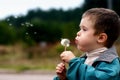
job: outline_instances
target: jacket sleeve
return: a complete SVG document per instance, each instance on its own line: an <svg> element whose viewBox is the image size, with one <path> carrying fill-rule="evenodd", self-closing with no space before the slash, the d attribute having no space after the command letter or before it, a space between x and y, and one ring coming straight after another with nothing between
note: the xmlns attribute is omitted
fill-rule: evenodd
<svg viewBox="0 0 120 80"><path fill-rule="evenodd" d="M53 80L60 80L59 77L56 76L56 78L55 76Z"/></svg>
<svg viewBox="0 0 120 80"><path fill-rule="evenodd" d="M67 76L68 80L120 80L118 79L119 71L120 67L118 59L113 60L111 63L104 62L100 62L95 69L94 67L84 64L82 59L80 58L77 59L76 57L75 59L71 60L69 64L69 68L67 72Z"/></svg>

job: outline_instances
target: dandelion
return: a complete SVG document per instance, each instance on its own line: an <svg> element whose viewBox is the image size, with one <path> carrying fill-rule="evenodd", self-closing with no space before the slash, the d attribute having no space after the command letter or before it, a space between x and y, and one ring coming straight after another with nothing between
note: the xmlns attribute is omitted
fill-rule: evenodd
<svg viewBox="0 0 120 80"><path fill-rule="evenodd" d="M63 39L61 39L61 46L62 44L65 48L64 49L66 52L66 48L70 46L70 40L65 38Z"/></svg>

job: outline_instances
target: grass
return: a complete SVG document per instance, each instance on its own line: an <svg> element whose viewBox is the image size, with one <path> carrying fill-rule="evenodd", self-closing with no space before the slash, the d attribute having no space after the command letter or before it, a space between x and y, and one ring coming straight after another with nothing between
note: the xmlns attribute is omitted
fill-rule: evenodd
<svg viewBox="0 0 120 80"><path fill-rule="evenodd" d="M59 59L54 59L56 58L52 59L54 58L50 59L52 58L46 58L42 59L42 58L38 60L35 59L31 60L23 59L25 60L16 60L13 62L9 61L0 63L0 68L3 69L9 69L13 70L13 69L17 71L18 72L24 71L27 70L55 70L56 63L57 65L59 63Z"/></svg>
<svg viewBox="0 0 120 80"><path fill-rule="evenodd" d="M57 47L55 46L49 46L53 48L50 48L42 49L38 46L28 47L23 47L23 45L19 44L15 45L9 46L0 46L0 68L3 69L13 69L17 71L18 72L24 71L27 70L37 70L35 69L44 70L54 70L57 63L58 64L60 62L59 55L60 54L58 49L58 52L56 49L55 51L51 49L55 48L54 49Z"/></svg>
<svg viewBox="0 0 120 80"><path fill-rule="evenodd" d="M13 63L9 62L1 64L0 68L5 69L13 69L17 71L18 72L19 72L27 70L54 70L57 63L55 60L54 58L54 60L52 59L44 58L46 59L34 60L29 61L31 60L22 60L14 62Z"/></svg>
<svg viewBox="0 0 120 80"><path fill-rule="evenodd" d="M18 72L19 72L27 70L55 70L56 65L61 62L60 58L59 57L60 54L64 49L65 48L58 43L55 43L57 44L47 46L46 48L42 48L39 46L38 45L30 47L27 47L20 44L18 44L10 46L0 46L0 68L3 69L13 69L17 71ZM79 52L74 45L72 45L66 50L70 50L74 52L76 56L80 56L82 53L83 52ZM116 44L117 50L120 56L120 45L118 44Z"/></svg>

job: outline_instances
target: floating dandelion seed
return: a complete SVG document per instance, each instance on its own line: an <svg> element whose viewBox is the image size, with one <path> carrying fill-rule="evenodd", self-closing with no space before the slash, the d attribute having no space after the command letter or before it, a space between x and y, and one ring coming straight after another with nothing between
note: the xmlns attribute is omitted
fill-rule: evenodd
<svg viewBox="0 0 120 80"><path fill-rule="evenodd" d="M31 27L33 27L33 24L30 24Z"/></svg>
<svg viewBox="0 0 120 80"><path fill-rule="evenodd" d="M7 21L10 21L10 19L7 19Z"/></svg>
<svg viewBox="0 0 120 80"><path fill-rule="evenodd" d="M24 26L24 23L21 23L21 26Z"/></svg>
<svg viewBox="0 0 120 80"><path fill-rule="evenodd" d="M37 32L34 32L34 34L37 34Z"/></svg>
<svg viewBox="0 0 120 80"><path fill-rule="evenodd" d="M66 48L70 46L70 40L65 38L63 39L61 39L61 46L62 44L65 48L64 49L66 52Z"/></svg>
<svg viewBox="0 0 120 80"><path fill-rule="evenodd" d="M28 35L28 32L24 33L27 35Z"/></svg>
<svg viewBox="0 0 120 80"><path fill-rule="evenodd" d="M31 23L27 22L24 24L28 25Z"/></svg>
<svg viewBox="0 0 120 80"><path fill-rule="evenodd" d="M27 27L33 27L33 24L29 23L30 22L25 22L24 26L25 25Z"/></svg>
<svg viewBox="0 0 120 80"><path fill-rule="evenodd" d="M15 16L13 17L17 19L18 17L19 16Z"/></svg>
<svg viewBox="0 0 120 80"><path fill-rule="evenodd" d="M9 25L10 26L12 26L11 22Z"/></svg>

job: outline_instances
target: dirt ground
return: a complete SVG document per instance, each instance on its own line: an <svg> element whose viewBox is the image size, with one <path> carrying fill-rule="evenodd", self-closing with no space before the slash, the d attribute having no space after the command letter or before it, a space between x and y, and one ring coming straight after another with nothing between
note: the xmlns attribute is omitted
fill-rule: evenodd
<svg viewBox="0 0 120 80"><path fill-rule="evenodd" d="M19 73L14 72L16 71L10 70L0 70L0 80L53 80L53 78L57 75L53 72L55 71L40 71L42 70L38 71L40 70L32 71L27 71Z"/></svg>
<svg viewBox="0 0 120 80"><path fill-rule="evenodd" d="M51 74L53 75L49 74L0 74L0 80L53 80L53 77L56 75Z"/></svg>

